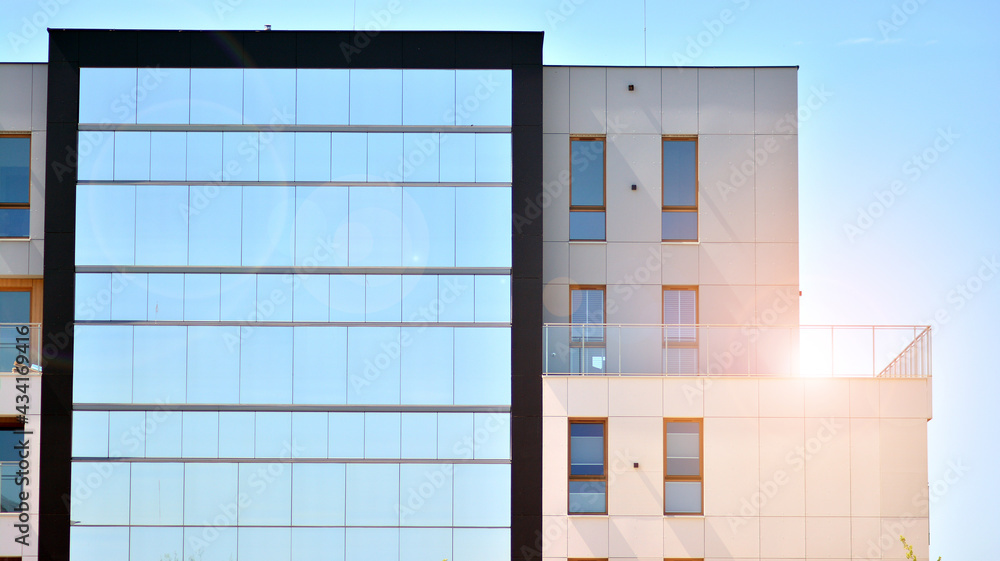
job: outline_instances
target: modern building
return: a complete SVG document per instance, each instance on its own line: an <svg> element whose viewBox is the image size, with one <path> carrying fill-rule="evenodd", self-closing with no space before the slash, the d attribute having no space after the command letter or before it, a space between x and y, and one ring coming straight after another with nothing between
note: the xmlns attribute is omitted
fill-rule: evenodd
<svg viewBox="0 0 1000 561"><path fill-rule="evenodd" d="M118 561L302 559L392 560L903 559L897 534L905 533L923 559L928 554L926 424L930 417L930 334L922 328L804 327L798 319L797 68L542 67L542 33L428 32L255 32L51 30L48 65L0 65L0 154L1 283L4 353L20 325L34 329L28 370L31 410L19 422L16 379L0 378L0 428L32 430L31 483L12 487L5 469L1 494L27 492L30 546L12 546L21 512L0 513L0 557Z"/></svg>

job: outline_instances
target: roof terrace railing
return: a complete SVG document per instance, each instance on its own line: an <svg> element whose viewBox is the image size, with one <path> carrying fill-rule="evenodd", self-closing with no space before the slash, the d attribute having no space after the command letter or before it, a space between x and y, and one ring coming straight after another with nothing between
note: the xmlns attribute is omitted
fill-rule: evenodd
<svg viewBox="0 0 1000 561"><path fill-rule="evenodd" d="M598 375L699 375L843 377L893 377L926 378L931 376L930 328L926 326L849 326L708 325L562 324L551 323L543 325L544 357L543 372L547 375L589 374Z"/></svg>

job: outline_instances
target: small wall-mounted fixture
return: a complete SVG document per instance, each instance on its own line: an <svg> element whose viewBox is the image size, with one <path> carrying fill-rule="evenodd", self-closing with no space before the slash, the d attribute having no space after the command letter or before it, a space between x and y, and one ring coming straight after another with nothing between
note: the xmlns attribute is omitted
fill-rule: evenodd
<svg viewBox="0 0 1000 561"><path fill-rule="evenodd" d="M633 467L637 469L639 468L639 464L638 462L634 462Z"/></svg>
<svg viewBox="0 0 1000 561"><path fill-rule="evenodd" d="M265 24L265 29L266 31L270 31L271 29L271 25L269 24Z"/></svg>
<svg viewBox="0 0 1000 561"><path fill-rule="evenodd" d="M629 84L628 87L628 91L634 91L635 87L633 84Z"/></svg>
<svg viewBox="0 0 1000 561"><path fill-rule="evenodd" d="M631 190L635 191L637 190L637 186L636 184L632 184L631 186Z"/></svg>

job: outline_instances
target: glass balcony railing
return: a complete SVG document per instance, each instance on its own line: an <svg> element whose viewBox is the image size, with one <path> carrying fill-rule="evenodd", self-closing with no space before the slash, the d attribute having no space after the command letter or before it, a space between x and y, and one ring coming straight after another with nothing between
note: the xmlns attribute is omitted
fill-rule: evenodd
<svg viewBox="0 0 1000 561"><path fill-rule="evenodd" d="M40 367L41 348L40 325L27 323L20 324L14 323L0 323L0 373L14 373L26 375L33 369L36 375Z"/></svg>
<svg viewBox="0 0 1000 561"><path fill-rule="evenodd" d="M828 326L710 325L544 324L544 373L550 375L729 375L762 376L931 377L930 327L924 326Z"/></svg>

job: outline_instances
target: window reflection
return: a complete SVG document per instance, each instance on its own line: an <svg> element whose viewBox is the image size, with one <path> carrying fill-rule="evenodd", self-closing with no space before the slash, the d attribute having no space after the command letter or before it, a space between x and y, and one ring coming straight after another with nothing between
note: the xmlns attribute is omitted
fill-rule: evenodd
<svg viewBox="0 0 1000 561"><path fill-rule="evenodd" d="M76 265L134 265L135 209L135 187L131 185L77 185L76 237Z"/></svg>
<svg viewBox="0 0 1000 561"><path fill-rule="evenodd" d="M346 469L344 464L297 464L292 467L293 471L292 504L292 524L299 526L336 526L345 524L345 485Z"/></svg>
<svg viewBox="0 0 1000 561"><path fill-rule="evenodd" d="M327 458L328 432L328 415L324 412L292 412L292 435L290 457L303 458Z"/></svg>
<svg viewBox="0 0 1000 561"><path fill-rule="evenodd" d="M115 133L114 176L115 181L145 181L150 179L150 133L143 131L120 131Z"/></svg>
<svg viewBox="0 0 1000 561"><path fill-rule="evenodd" d="M343 327L306 327L293 327L294 340L293 359L293 402L299 404L346 403L347 369L347 329Z"/></svg>
<svg viewBox="0 0 1000 561"><path fill-rule="evenodd" d="M455 70L446 70L407 69L402 71L402 125L455 125L454 101L455 97Z"/></svg>
<svg viewBox="0 0 1000 561"><path fill-rule="evenodd" d="M135 107L121 102L122 98L134 98L137 90L137 68L91 68L85 67L80 69L79 123L136 123Z"/></svg>
<svg viewBox="0 0 1000 561"><path fill-rule="evenodd" d="M134 327L133 373L133 400L138 403L184 403L186 390L185 385L187 328L182 326L163 326L141 325Z"/></svg>
<svg viewBox="0 0 1000 561"><path fill-rule="evenodd" d="M506 405L510 403L510 328L455 328L455 404L491 404Z"/></svg>
<svg viewBox="0 0 1000 561"><path fill-rule="evenodd" d="M188 207L188 187L180 185L147 185L136 188L136 207L135 260L137 265L151 265L180 266L187 265L188 237L188 226L186 218Z"/></svg>
<svg viewBox="0 0 1000 561"><path fill-rule="evenodd" d="M349 226L349 266L401 266L401 214L402 192L400 187L359 187L351 189L349 205L350 209Z"/></svg>
<svg viewBox="0 0 1000 561"><path fill-rule="evenodd" d="M349 96L349 69L297 69L296 117L298 124L317 124L340 125L348 124Z"/></svg>
<svg viewBox="0 0 1000 561"><path fill-rule="evenodd" d="M150 463L134 463L131 467L131 494L130 523L137 525L179 525L183 523L184 472L184 464Z"/></svg>
<svg viewBox="0 0 1000 561"><path fill-rule="evenodd" d="M441 133L440 138L440 182L476 182L476 135L471 133Z"/></svg>
<svg viewBox="0 0 1000 561"><path fill-rule="evenodd" d="M260 168L259 177L260 181L295 181L295 133L287 132L263 132L260 136Z"/></svg>
<svg viewBox="0 0 1000 561"><path fill-rule="evenodd" d="M347 464L346 523L351 526L394 526L398 525L399 477L399 464ZM369 559L381 558L376 556ZM348 533L350 541L350 528Z"/></svg>
<svg viewBox="0 0 1000 561"><path fill-rule="evenodd" d="M330 181L331 175L331 133L296 132L294 139L294 154L295 162L294 177L295 181Z"/></svg>
<svg viewBox="0 0 1000 561"><path fill-rule="evenodd" d="M190 80L191 99L190 104L190 124L241 124L243 120L243 69L224 69L212 68L210 69L192 69Z"/></svg>
<svg viewBox="0 0 1000 561"><path fill-rule="evenodd" d="M456 125L478 125L511 126L512 89L511 70L456 70Z"/></svg>
<svg viewBox="0 0 1000 561"><path fill-rule="evenodd" d="M223 177L223 132L188 132L186 138L187 151L186 156L187 181L221 181ZM214 198L206 195L214 191L202 189L208 193L201 193L192 188L192 198L191 203L194 209L200 209L208 204ZM195 194L200 194L202 199L195 198Z"/></svg>
<svg viewBox="0 0 1000 561"><path fill-rule="evenodd" d="M168 180L183 181L186 177L187 132L159 132L155 131L150 133L150 180Z"/></svg>
<svg viewBox="0 0 1000 561"><path fill-rule="evenodd" d="M402 71L387 69L351 69L350 74L350 125L402 125Z"/></svg>
<svg viewBox="0 0 1000 561"><path fill-rule="evenodd" d="M296 69L268 69L248 68L243 71L244 75L243 124L281 125L295 123L296 95Z"/></svg>
<svg viewBox="0 0 1000 561"><path fill-rule="evenodd" d="M174 124L185 124L189 122L190 105L189 101L190 87L190 69L178 68L158 68L139 68L138 77L138 84L143 86L143 95L137 99L137 123Z"/></svg>
<svg viewBox="0 0 1000 561"><path fill-rule="evenodd" d="M456 209L457 220L456 231L457 248L456 253L456 266L480 266L509 267L511 262L511 192L509 187L495 187L483 188L457 188Z"/></svg>
<svg viewBox="0 0 1000 561"><path fill-rule="evenodd" d="M243 266L291 266L293 261L293 234L295 199L295 188L288 186L249 186L243 188L243 214L242 218Z"/></svg>
<svg viewBox="0 0 1000 561"><path fill-rule="evenodd" d="M190 243L189 248L189 265L238 266L241 261L241 223L242 187L209 185L209 186L191 186L191 210L189 218Z"/></svg>
<svg viewBox="0 0 1000 561"><path fill-rule="evenodd" d="M511 182L511 169L512 155L511 136L507 134L475 134L476 148L476 167L475 174L477 182Z"/></svg>
<svg viewBox="0 0 1000 561"><path fill-rule="evenodd" d="M450 267L455 265L455 188L445 187L404 187L402 199L402 265L409 266Z"/></svg>

